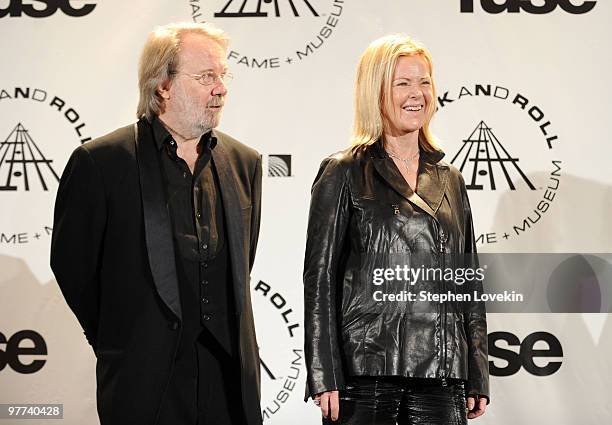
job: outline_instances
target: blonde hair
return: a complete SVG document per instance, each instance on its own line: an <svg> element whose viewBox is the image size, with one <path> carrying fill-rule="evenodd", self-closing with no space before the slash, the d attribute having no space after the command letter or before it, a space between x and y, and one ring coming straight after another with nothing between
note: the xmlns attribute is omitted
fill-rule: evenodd
<svg viewBox="0 0 612 425"><path fill-rule="evenodd" d="M355 149L373 144L383 136L384 128L384 120L383 111L385 102L390 102L390 96L393 78L398 58L404 56L421 56L427 63L431 77L432 99L426 110L426 119L419 133L418 139L420 148L428 152L434 152L439 150L435 138L428 127L436 108L436 90L433 78L433 65L430 52L421 44L402 34L391 34L376 40L369 45L361 56L357 69L355 89L355 112L352 145Z"/></svg>
<svg viewBox="0 0 612 425"><path fill-rule="evenodd" d="M218 43L222 48L226 50L229 39L223 31L208 23L176 23L158 27L150 33L144 46L140 59L138 72L140 97L137 109L137 118L145 117L150 120L161 112L163 99L159 95L157 91L158 85L170 79L178 66L178 56L182 38L185 34L192 33L203 35Z"/></svg>

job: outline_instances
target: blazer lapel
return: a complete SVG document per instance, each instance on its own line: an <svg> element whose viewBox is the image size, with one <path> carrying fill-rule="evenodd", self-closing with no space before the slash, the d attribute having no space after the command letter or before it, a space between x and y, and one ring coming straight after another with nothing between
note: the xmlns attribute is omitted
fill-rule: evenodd
<svg viewBox="0 0 612 425"><path fill-rule="evenodd" d="M145 235L150 267L156 288L162 300L173 313L181 320L182 317L176 269L174 247L170 218L167 206L161 173L159 159L155 146L151 128L142 119L135 126L136 155L139 171L143 212L145 228Z"/></svg>
<svg viewBox="0 0 612 425"><path fill-rule="evenodd" d="M246 266L247 262L245 255L245 236L242 219L241 209L233 170L232 169L228 154L224 146L223 139L216 135L218 143L212 151L212 158L218 175L226 225L229 242L229 248L232 265L232 273L234 289L236 309L239 315L242 311L246 286L245 277L247 274Z"/></svg>

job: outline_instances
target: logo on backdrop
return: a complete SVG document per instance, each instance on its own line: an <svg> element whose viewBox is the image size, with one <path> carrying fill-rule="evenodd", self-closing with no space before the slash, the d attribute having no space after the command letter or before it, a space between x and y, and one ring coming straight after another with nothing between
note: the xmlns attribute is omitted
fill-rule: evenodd
<svg viewBox="0 0 612 425"><path fill-rule="evenodd" d="M490 84L464 85L457 90L447 91L438 97L438 111L436 124L442 120L439 133L445 132L443 139L449 149L447 159L461 171L468 190L472 192L471 200L474 208L480 201L484 211L488 211L491 205L500 205L504 218L497 223L486 223L488 217L480 212L476 225L493 231L476 230L477 243L490 244L518 237L534 228L551 208L561 184L562 174L562 162L557 153L559 137L554 131L554 126L541 108L521 92L514 92L502 86ZM504 202L511 203L511 207L503 208Z"/></svg>
<svg viewBox="0 0 612 425"><path fill-rule="evenodd" d="M461 147L451 161L465 176L472 176L466 184L467 189L482 190L485 184L489 184L488 189L497 190L496 179L505 181L510 190L516 190L516 186L512 180L516 177L531 190L535 190L534 185L519 166L519 159L509 153L507 149L494 134L492 130L485 122L481 121L467 139L463 139Z"/></svg>
<svg viewBox="0 0 612 425"><path fill-rule="evenodd" d="M60 175L72 151L79 145L91 139L79 112L62 96L55 95L41 88L19 86L10 88L0 88L0 114L3 118L0 122L0 204L11 207L0 218L0 253L26 259L34 272L48 273L48 253L53 207ZM39 279L49 278L38 274Z"/></svg>
<svg viewBox="0 0 612 425"><path fill-rule="evenodd" d="M268 177L291 177L291 155L268 155Z"/></svg>
<svg viewBox="0 0 612 425"><path fill-rule="evenodd" d="M199 0L187 0L192 20L199 23L209 21L215 23L232 35L232 44L228 53L228 61L239 66L257 70L273 69L297 64L315 55L325 47L340 24L346 0L208 0L205 5ZM248 35L244 29L248 27Z"/></svg>
<svg viewBox="0 0 612 425"><path fill-rule="evenodd" d="M563 351L560 341L552 334L547 332L535 332L527 336L521 341L515 334L508 332L493 332L488 335L489 356L494 358L501 359L501 366L498 366L494 360L489 360L489 371L492 376L510 376L519 372L522 367L527 372L536 376L548 376L557 372L562 365ZM497 345L497 341L503 341L507 347L519 347L518 353L510 348L503 348ZM536 365L535 358L545 358L556 359L559 361L552 361L544 362L540 359ZM548 348L543 350L538 342L545 343Z"/></svg>
<svg viewBox="0 0 612 425"><path fill-rule="evenodd" d="M497 14L505 12L512 13L519 13L522 11L531 14L547 14L553 12L558 6L564 11L571 14L583 14L589 12L595 7L596 1L573 2L569 0L489 0L460 0L460 9L461 13L474 13L474 3L479 3L484 11L491 14Z"/></svg>
<svg viewBox="0 0 612 425"><path fill-rule="evenodd" d="M31 356L47 356L47 345L44 339L38 332L31 330L22 330L11 336L6 336L0 331L0 373L8 366L14 371L21 374L30 374L38 372L46 364L46 359L31 359Z"/></svg>
<svg viewBox="0 0 612 425"><path fill-rule="evenodd" d="M38 0L34 1L20 0L10 0L8 4L5 8L0 7L0 18L7 17L20 17L23 15L35 18L44 18L52 16L59 10L69 17L82 17L88 15L95 9L97 5L91 1L84 3L79 1L80 7L74 7L69 0Z"/></svg>
<svg viewBox="0 0 612 425"><path fill-rule="evenodd" d="M47 158L29 134L28 130L19 122L8 136L0 145L0 191L14 191L20 188L25 191L30 191L30 184L39 183L42 190L47 191L52 184L59 182L59 177L52 165L53 160Z"/></svg>
<svg viewBox="0 0 612 425"><path fill-rule="evenodd" d="M258 317L266 317L267 320L256 322L263 324L257 331L261 343L260 351L262 378L262 394L261 407L264 421L271 419L280 412L290 399L303 397L304 390L302 376L304 365L304 357L300 333L300 325L296 312L291 308L287 298L267 283L261 280L252 288Z"/></svg>

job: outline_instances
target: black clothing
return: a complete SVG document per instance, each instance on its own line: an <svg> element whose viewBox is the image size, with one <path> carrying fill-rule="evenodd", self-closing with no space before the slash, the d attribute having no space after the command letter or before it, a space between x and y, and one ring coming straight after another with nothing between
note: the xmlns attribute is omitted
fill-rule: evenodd
<svg viewBox="0 0 612 425"><path fill-rule="evenodd" d="M154 118L152 124L155 142L159 152L167 202L173 229L177 269L184 326L182 341L186 344L193 344L204 326L208 328L230 355L236 353L235 343L236 325L231 309L231 286L227 247L225 240L225 225L223 207L216 168L212 159L212 152L218 140L210 132L202 136L198 148L200 153L196 161L193 174L184 160L177 155L177 144L158 118Z"/></svg>
<svg viewBox="0 0 612 425"><path fill-rule="evenodd" d="M249 422L244 419L244 414L241 408L241 388L239 368L239 361L234 357L230 356L217 340L207 329L203 329L196 342L190 346L191 350L182 355L189 357L190 361L179 361L175 363L173 374L162 402L159 419L157 425L197 424L202 425L242 425Z"/></svg>
<svg viewBox="0 0 612 425"><path fill-rule="evenodd" d="M313 185L308 228L304 273L305 327L305 352L307 367L308 395L313 396L321 392L345 388L345 376L391 376L466 380L468 393L489 396L487 332L486 316L483 302L466 303L455 311L444 310L434 300L427 312L412 314L397 312L378 312L371 309L367 298L369 281L360 278L362 270L370 270L381 257L394 255L427 254L433 264L442 264L445 256L477 252L469 203L463 178L457 169L441 160L443 153L421 151L416 192L411 189L379 142L365 148L345 150L324 160Z"/></svg>
<svg viewBox="0 0 612 425"><path fill-rule="evenodd" d="M340 391L340 397L339 420L334 422L329 419L323 418L323 424L378 425L430 425L434 424L457 425L467 425L465 389L463 380L447 380L446 385L442 385L440 380L417 378L383 377L374 378L362 377L356 377L346 382L346 389Z"/></svg>
<svg viewBox="0 0 612 425"><path fill-rule="evenodd" d="M179 293L179 282L172 227L165 194L160 162L150 123L140 119L137 125L131 125L78 147L73 153L62 175L56 201L51 252L51 266L67 303L75 314L96 354L97 400L101 425L156 425L161 403L169 384L185 324ZM236 319L237 358L242 402L247 425L261 425L260 394L260 363L253 319L249 283L258 238L261 194L261 156L255 151L215 129L213 133L218 142L212 153L222 199L232 291L232 313Z"/></svg>
<svg viewBox="0 0 612 425"><path fill-rule="evenodd" d="M240 363L235 359L237 331L231 304L231 272L225 235L225 225L217 173L212 160L212 152L217 142L211 131L202 136L198 145L199 154L192 174L187 163L178 156L176 142L158 118L153 118L152 125L154 138L159 155L168 208L172 224L180 299L183 318L183 331L177 352L172 376L161 407L159 425L190 424L232 424L229 413L224 411L231 404L231 412L242 411L240 396L227 401L225 391L211 391L211 387L219 389L227 387L240 394L240 381L229 381ZM224 351L211 356L211 347ZM242 419L238 418L236 424L243 424ZM219 356L225 361L220 363ZM226 362L229 367L222 367Z"/></svg>

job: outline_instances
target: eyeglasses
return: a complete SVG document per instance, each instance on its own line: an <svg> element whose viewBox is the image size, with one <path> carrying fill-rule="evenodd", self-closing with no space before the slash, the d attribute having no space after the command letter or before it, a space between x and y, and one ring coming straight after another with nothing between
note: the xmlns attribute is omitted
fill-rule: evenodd
<svg viewBox="0 0 612 425"><path fill-rule="evenodd" d="M219 81L222 81L227 86L233 79L233 75L228 72L221 74L216 74L215 72L209 71L202 74L193 74L175 71L171 71L170 74L174 75L179 74L183 74L195 79L203 86L207 86L215 84Z"/></svg>

